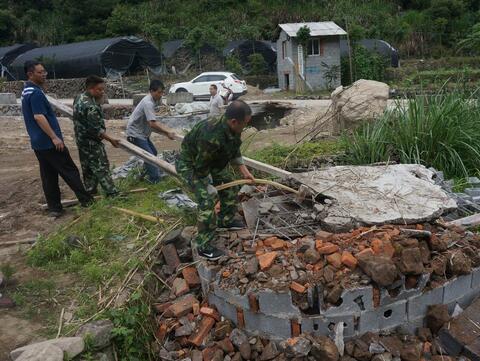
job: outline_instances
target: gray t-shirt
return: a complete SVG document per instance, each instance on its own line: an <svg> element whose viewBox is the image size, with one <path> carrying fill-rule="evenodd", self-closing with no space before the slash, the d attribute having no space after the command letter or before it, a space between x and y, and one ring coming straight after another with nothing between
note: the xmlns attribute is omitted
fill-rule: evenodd
<svg viewBox="0 0 480 361"><path fill-rule="evenodd" d="M155 108L155 104L154 100L150 94L148 94L141 100L132 113L127 124L126 135L129 136L142 139L147 139L150 135L152 131L148 121L156 121Z"/></svg>
<svg viewBox="0 0 480 361"><path fill-rule="evenodd" d="M216 95L211 97L210 100L210 104L209 102L210 109L209 116L212 117L221 115L221 108L224 104L223 98L217 93Z"/></svg>

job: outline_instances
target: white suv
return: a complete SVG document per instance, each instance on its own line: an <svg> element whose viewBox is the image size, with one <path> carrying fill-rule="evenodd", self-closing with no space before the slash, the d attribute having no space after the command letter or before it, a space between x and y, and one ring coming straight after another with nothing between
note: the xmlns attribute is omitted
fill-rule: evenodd
<svg viewBox="0 0 480 361"><path fill-rule="evenodd" d="M199 99L210 98L209 88L211 84L216 84L219 92L222 94L227 90L225 88L231 89L233 93L233 98L235 99L247 93L247 89L246 82L238 78L234 73L228 72L204 72L188 82L177 83L172 85L169 90L170 93L185 92L189 92L193 94L194 98Z"/></svg>

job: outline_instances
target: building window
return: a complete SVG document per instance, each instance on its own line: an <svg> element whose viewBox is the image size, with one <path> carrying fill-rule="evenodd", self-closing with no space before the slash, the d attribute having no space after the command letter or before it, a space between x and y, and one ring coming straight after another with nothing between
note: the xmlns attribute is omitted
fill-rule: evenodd
<svg viewBox="0 0 480 361"><path fill-rule="evenodd" d="M308 53L306 53L310 56L323 56L324 54L324 46L323 41L322 41L319 39L310 39L308 43Z"/></svg>
<svg viewBox="0 0 480 361"><path fill-rule="evenodd" d="M282 44L282 59L285 59L287 56L287 41L283 41Z"/></svg>

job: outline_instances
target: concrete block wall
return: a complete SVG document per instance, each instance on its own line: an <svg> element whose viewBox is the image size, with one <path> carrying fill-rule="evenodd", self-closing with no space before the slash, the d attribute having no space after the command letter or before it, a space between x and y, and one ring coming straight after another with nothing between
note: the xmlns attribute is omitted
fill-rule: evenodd
<svg viewBox="0 0 480 361"><path fill-rule="evenodd" d="M374 308L372 286L366 286L344 291L342 295L343 302L338 306L320 310L319 315L304 315L293 302L290 291L278 292L270 290L251 290L242 296L236 289L221 289L218 285L218 274L205 270L210 267L201 261L197 266L202 279L203 292L208 296L210 304L216 306L221 315L235 323L239 327L243 327L249 334L266 336L273 339L280 340L295 336L293 332L292 323L300 324L301 332L308 332L318 335L327 335L331 333L335 325L340 322L344 322L344 337L348 339L369 332L392 329L399 327L413 333L419 327L424 326L424 320L429 305L438 304L448 304L451 312L457 303L463 308L467 307L474 299L480 295L480 267L473 270L471 274L455 277L439 287L425 291L425 287L429 278L428 274L423 275L419 280L416 288L407 291L402 281L399 292L395 298L382 291L382 303ZM247 294L258 299L258 308L253 310L250 306Z"/></svg>

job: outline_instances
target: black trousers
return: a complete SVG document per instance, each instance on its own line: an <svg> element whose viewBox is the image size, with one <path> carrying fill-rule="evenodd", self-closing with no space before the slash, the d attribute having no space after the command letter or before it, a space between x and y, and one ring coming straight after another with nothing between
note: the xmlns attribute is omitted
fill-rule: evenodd
<svg viewBox="0 0 480 361"><path fill-rule="evenodd" d="M58 211L62 210L61 197L58 175L60 175L67 184L73 191L82 205L92 202L92 196L86 190L81 180L79 170L73 161L66 146L62 152L55 149L41 150L34 150L35 154L39 162L43 190L45 195L49 210Z"/></svg>

